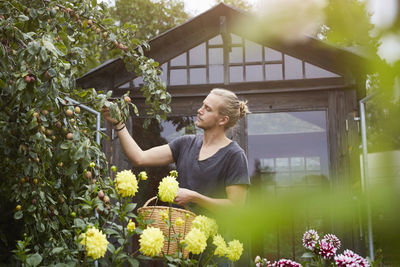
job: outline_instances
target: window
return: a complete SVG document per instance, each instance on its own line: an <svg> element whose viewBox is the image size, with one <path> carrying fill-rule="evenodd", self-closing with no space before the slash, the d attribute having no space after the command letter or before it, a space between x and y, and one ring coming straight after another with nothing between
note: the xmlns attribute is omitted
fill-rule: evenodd
<svg viewBox="0 0 400 267"><path fill-rule="evenodd" d="M220 34L178 55L161 66L162 72L161 78L167 85L173 86L208 84L223 84L226 79L230 83L258 82L284 80L325 78L341 77L337 74L329 71L277 50L262 45L234 34L231 34L231 42L228 55L224 60L224 49L229 49L224 44ZM136 78L132 85L137 88L143 85L141 78ZM127 88L131 85L127 84L120 87Z"/></svg>

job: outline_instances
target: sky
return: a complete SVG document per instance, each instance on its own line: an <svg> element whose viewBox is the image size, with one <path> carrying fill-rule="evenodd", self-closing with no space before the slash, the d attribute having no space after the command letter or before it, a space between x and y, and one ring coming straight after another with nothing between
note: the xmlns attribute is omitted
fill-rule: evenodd
<svg viewBox="0 0 400 267"><path fill-rule="evenodd" d="M216 2L215 0L183 0L183 1L185 4L185 10L189 13L195 15L197 15L201 13L214 6ZM258 1L259 0L249 0L246 2L248 2L254 6Z"/></svg>

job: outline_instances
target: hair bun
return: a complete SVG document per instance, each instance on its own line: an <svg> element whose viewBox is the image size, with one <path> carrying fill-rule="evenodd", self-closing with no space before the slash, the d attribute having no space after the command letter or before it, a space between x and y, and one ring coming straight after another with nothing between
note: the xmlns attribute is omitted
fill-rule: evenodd
<svg viewBox="0 0 400 267"><path fill-rule="evenodd" d="M239 114L240 118L241 118L245 117L247 113L250 113L248 109L247 102L248 101L239 101L239 108L240 116Z"/></svg>

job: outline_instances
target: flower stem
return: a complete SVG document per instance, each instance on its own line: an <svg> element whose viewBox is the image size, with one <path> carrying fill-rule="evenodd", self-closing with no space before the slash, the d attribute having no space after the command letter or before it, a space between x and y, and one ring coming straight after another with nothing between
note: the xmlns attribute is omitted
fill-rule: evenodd
<svg viewBox="0 0 400 267"><path fill-rule="evenodd" d="M167 256L169 253L170 244L171 236L171 217L172 203L169 203L168 214L168 223L169 221L168 228L168 232L169 230L168 237L168 241L167 252Z"/></svg>

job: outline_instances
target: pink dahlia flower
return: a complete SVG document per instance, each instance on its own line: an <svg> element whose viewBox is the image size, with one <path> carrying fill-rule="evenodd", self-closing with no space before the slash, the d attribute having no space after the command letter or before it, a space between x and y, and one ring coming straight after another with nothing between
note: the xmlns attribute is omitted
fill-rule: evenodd
<svg viewBox="0 0 400 267"><path fill-rule="evenodd" d="M302 241L303 241L303 246L306 248L310 250L314 250L316 245L319 238L319 236L317 232L315 230L311 229L304 233Z"/></svg>
<svg viewBox="0 0 400 267"><path fill-rule="evenodd" d="M341 242L340 241L335 235L331 234L326 234L323 239L324 239L329 243L330 243L337 249L339 249L341 245Z"/></svg>
<svg viewBox="0 0 400 267"><path fill-rule="evenodd" d="M337 250L332 243L328 242L326 239L322 239L319 243L319 248L320 246L319 253L324 259L331 259L336 254L336 250Z"/></svg>
<svg viewBox="0 0 400 267"><path fill-rule="evenodd" d="M345 250L343 254L338 255L334 257L335 262L338 267L370 267L370 265L368 261L362 257L350 250Z"/></svg>
<svg viewBox="0 0 400 267"><path fill-rule="evenodd" d="M286 259L282 259L278 261L273 263L272 266L273 267L302 267L302 265L294 261Z"/></svg>

